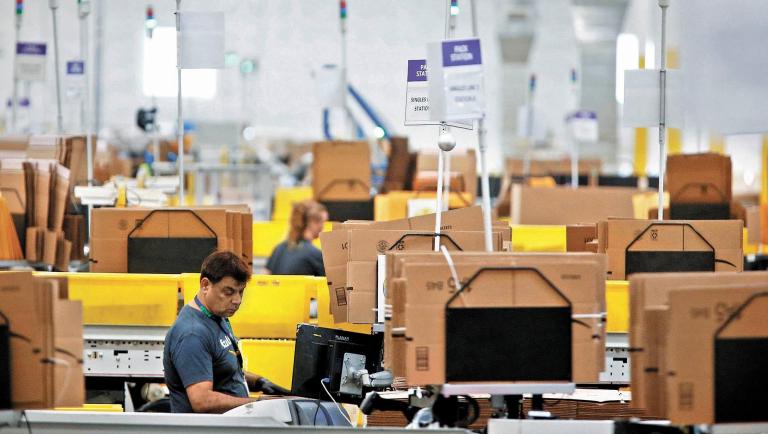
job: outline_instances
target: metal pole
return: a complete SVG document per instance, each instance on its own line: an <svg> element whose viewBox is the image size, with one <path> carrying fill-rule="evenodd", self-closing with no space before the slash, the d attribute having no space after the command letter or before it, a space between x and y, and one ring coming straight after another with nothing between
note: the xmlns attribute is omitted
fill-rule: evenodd
<svg viewBox="0 0 768 434"><path fill-rule="evenodd" d="M438 157L438 182L436 196L435 233L436 234L441 234L441 224L443 194L443 175L445 158L446 152L440 150ZM436 252L440 251L440 237L436 236L434 240L434 251ZM447 131L445 124L441 124L441 131Z"/></svg>
<svg viewBox="0 0 768 434"><path fill-rule="evenodd" d="M535 90L536 78L534 74L531 74L529 81L529 90L527 107L526 126L526 136L527 140L526 145L526 149L523 161L523 178L527 181L530 175L531 157L531 153L533 145L533 125L534 127L533 118L534 114L533 105L533 98Z"/></svg>
<svg viewBox="0 0 768 434"><path fill-rule="evenodd" d="M86 63L87 39L87 32L88 32L86 20L89 10L89 1L78 0L78 10L80 38L80 60L82 60L85 68L91 67ZM78 130L82 132L86 130L85 123L85 106L86 102L85 100L86 96L82 94L79 105L80 107L80 113L79 126ZM85 80L87 83L87 71L83 71Z"/></svg>
<svg viewBox="0 0 768 434"><path fill-rule="evenodd" d="M14 61L13 72L13 87L12 92L11 115L11 131L16 134L17 124L17 115L18 93L18 79L15 62ZM21 11L17 10L16 12L15 27L14 56L19 56L16 52L16 45L19 41L22 18Z"/></svg>
<svg viewBox="0 0 768 434"><path fill-rule="evenodd" d="M666 161L667 157L666 138L666 14L669 4L669 0L657 0L662 12L661 39L660 81L660 102L659 137L659 179L658 202L658 220L663 220L664 212L664 180L666 172Z"/></svg>
<svg viewBox="0 0 768 434"><path fill-rule="evenodd" d="M451 188L450 184L451 166L451 153L446 151L444 155L444 170L441 175L444 176L443 207L441 211L443 210L447 211L450 206L450 196ZM456 25L456 17L458 13L458 9L454 11L454 7L458 8L458 0L449 0L446 17L445 30L445 38L450 39L454 37Z"/></svg>
<svg viewBox="0 0 768 434"><path fill-rule="evenodd" d="M570 132L572 128L566 128L566 137L570 138L571 146L571 187L575 189L579 188L579 144L576 137ZM571 76L572 92L574 96L576 113L577 115L580 108L580 98L578 88L577 86L576 73L575 69L571 69ZM573 118L578 120L578 117Z"/></svg>
<svg viewBox="0 0 768 434"><path fill-rule="evenodd" d="M346 0L340 0L340 21L341 43L341 75L342 85L340 91L341 102L345 121L344 129L349 138L355 138L355 128L351 113L347 104L348 80L347 69L348 65L347 52L347 5Z"/></svg>
<svg viewBox="0 0 768 434"><path fill-rule="evenodd" d="M58 34L57 19L57 15L56 13L59 6L59 0L49 0L49 4L52 14L54 45L54 63L56 88L57 110L57 131L59 134L63 134L63 125L62 111L61 90L59 60Z"/></svg>
<svg viewBox="0 0 768 434"><path fill-rule="evenodd" d="M179 206L184 206L185 202L184 169L184 129L182 113L182 77L181 54L180 4L182 0L176 0L176 11L177 49L177 103L177 131L178 153L179 190Z"/></svg>
<svg viewBox="0 0 768 434"><path fill-rule="evenodd" d="M484 233L484 242L486 251L490 252L493 251L492 232L490 189L487 156L486 130L484 124L484 117L478 120L478 143L481 177L481 185ZM477 16L475 0L470 0L472 20L472 33L475 38L479 37L479 32L477 24Z"/></svg>
<svg viewBox="0 0 768 434"><path fill-rule="evenodd" d="M79 4L79 13L81 29L81 57L84 67L85 88L83 98L81 102L81 126L85 127L86 140L87 186L93 186L94 157L93 152L93 128L91 116L91 97L92 73L91 75L92 66L90 62L90 45L88 19L91 11L91 5L90 0L82 0ZM90 241L92 226L92 217L93 204L87 205L87 220L88 224L87 239Z"/></svg>

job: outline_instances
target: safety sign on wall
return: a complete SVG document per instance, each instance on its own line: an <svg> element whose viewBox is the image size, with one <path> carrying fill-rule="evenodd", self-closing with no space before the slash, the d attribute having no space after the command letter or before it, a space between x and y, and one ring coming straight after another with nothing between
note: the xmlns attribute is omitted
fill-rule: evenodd
<svg viewBox="0 0 768 434"><path fill-rule="evenodd" d="M16 47L16 54L15 69L17 79L24 81L44 81L46 76L46 57L47 47L45 43L22 42L17 42Z"/></svg>
<svg viewBox="0 0 768 434"><path fill-rule="evenodd" d="M406 94L405 117L405 125L409 126L418 125L439 125L443 119L435 117L430 109L429 90L429 84L427 74L427 61L424 59L412 59L408 60ZM461 128L469 129L473 126L471 122L447 122L448 125Z"/></svg>
<svg viewBox="0 0 768 434"><path fill-rule="evenodd" d="M429 93L432 116L447 121L470 120L483 118L485 109L482 62L480 44L480 39L468 39L464 40L448 40L428 45L428 51L427 63L430 67Z"/></svg>

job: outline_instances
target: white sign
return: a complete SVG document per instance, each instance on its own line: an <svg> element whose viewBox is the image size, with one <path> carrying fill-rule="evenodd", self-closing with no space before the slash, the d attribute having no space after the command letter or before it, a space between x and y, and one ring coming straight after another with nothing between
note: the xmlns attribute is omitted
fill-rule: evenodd
<svg viewBox="0 0 768 434"><path fill-rule="evenodd" d="M452 40L429 44L427 63L430 68L429 93L432 116L445 121L470 120L484 118L483 76L480 43L480 39L469 39L467 40Z"/></svg>
<svg viewBox="0 0 768 434"><path fill-rule="evenodd" d="M343 88L344 85L342 72L341 68L336 65L330 64L326 64L315 72L316 86L318 98L324 108L344 108L346 100L346 93Z"/></svg>
<svg viewBox="0 0 768 434"><path fill-rule="evenodd" d="M570 114L566 119L570 134L573 139L580 142L597 142L598 138L598 124L597 115L594 111L580 110Z"/></svg>
<svg viewBox="0 0 768 434"><path fill-rule="evenodd" d="M47 47L45 43L18 42L16 45L16 57L15 68L17 79L24 81L44 81L46 76L46 57Z"/></svg>
<svg viewBox="0 0 768 434"><path fill-rule="evenodd" d="M83 98L86 85L85 78L85 63L81 60L66 61L65 94L68 101L78 101Z"/></svg>
<svg viewBox="0 0 768 434"><path fill-rule="evenodd" d="M439 125L442 119L435 119L432 115L430 108L429 97L429 87L427 75L427 64L425 59L417 59L413 60L408 60L408 69L406 93L405 118L405 126L422 125ZM473 122L451 122L446 125L467 129L473 129Z"/></svg>
<svg viewBox="0 0 768 434"><path fill-rule="evenodd" d="M625 74L625 83L622 125L626 127L651 127L659 125L660 115L660 70L627 70ZM679 71L669 69L666 73L666 127L682 128L683 124L682 89L682 79Z"/></svg>
<svg viewBox="0 0 768 434"><path fill-rule="evenodd" d="M224 12L181 12L180 18L181 40L181 47L180 66L184 69L219 69L224 67L224 58L225 42L224 37L225 29Z"/></svg>

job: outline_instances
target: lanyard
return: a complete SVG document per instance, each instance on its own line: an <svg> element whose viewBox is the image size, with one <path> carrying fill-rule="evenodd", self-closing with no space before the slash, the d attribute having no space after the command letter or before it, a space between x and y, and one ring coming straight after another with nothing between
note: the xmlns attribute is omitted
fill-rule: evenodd
<svg viewBox="0 0 768 434"><path fill-rule="evenodd" d="M228 320L228 319L217 316L210 312L210 310L205 307L196 295L193 299L202 312L209 318L217 322L219 326L225 334L231 341L234 348L234 351L237 358L239 367L242 372L243 366L243 358L239 348L237 340L234 335L231 325Z"/></svg>

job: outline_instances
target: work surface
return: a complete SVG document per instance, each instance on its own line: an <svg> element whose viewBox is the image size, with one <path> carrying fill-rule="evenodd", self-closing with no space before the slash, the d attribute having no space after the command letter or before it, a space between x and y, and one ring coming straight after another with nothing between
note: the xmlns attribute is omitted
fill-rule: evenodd
<svg viewBox="0 0 768 434"><path fill-rule="evenodd" d="M330 434L337 433L349 433L351 428L317 427L298 427L286 426L268 418L246 417L236 417L219 415L131 413L58 412L54 411L32 410L23 413L15 411L0 411L0 434L50 433L65 434L76 434L89 432L126 434L131 433L219 433L232 434L284 432L288 433L319 432ZM387 428L366 428L365 433L378 434L412 432L403 429ZM432 430L435 433L468 433L463 430L446 430Z"/></svg>

